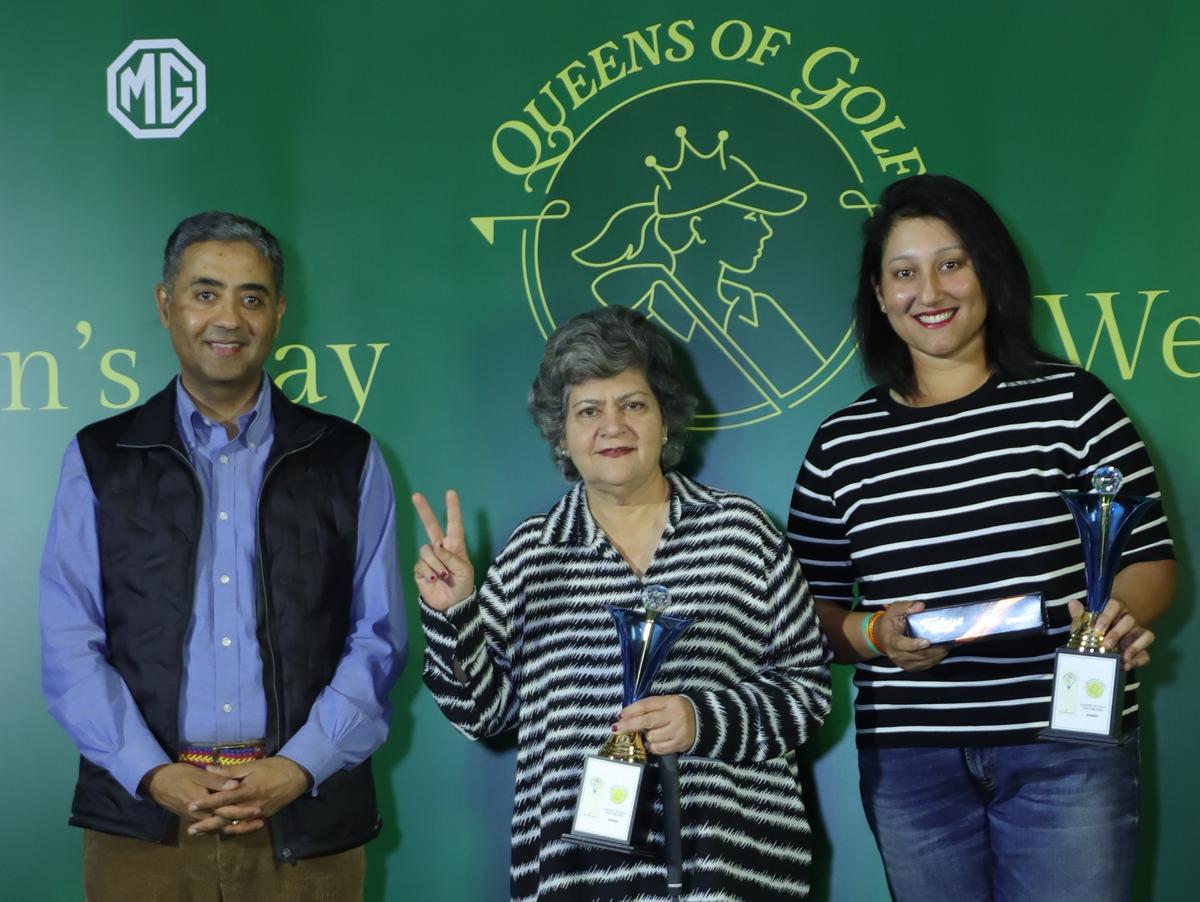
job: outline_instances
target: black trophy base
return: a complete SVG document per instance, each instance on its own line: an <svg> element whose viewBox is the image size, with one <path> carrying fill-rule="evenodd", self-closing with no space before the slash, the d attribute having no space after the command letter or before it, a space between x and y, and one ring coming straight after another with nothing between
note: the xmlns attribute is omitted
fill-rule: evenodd
<svg viewBox="0 0 1200 902"><path fill-rule="evenodd" d="M564 839L574 844L607 850L627 855L651 859L659 857L657 852L650 847L621 842L585 834L570 832L563 835Z"/></svg>
<svg viewBox="0 0 1200 902"><path fill-rule="evenodd" d="M1111 745L1119 745L1129 740L1122 730L1125 675L1119 654L1115 652L1087 652L1061 647L1056 650L1049 726L1039 733L1039 739L1054 741Z"/></svg>
<svg viewBox="0 0 1200 902"><path fill-rule="evenodd" d="M1060 730L1046 728L1038 733L1038 740L1080 743L1086 743L1116 746L1125 744L1131 737L1122 733L1115 736L1095 735L1076 731Z"/></svg>

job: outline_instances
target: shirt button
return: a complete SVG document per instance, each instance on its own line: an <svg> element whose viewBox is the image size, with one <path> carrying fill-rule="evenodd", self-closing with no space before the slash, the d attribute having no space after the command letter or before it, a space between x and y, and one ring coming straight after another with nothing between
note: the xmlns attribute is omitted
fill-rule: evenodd
<svg viewBox="0 0 1200 902"><path fill-rule="evenodd" d="M227 584L231 581L229 575L222 574L219 579L222 584Z"/></svg>
<svg viewBox="0 0 1200 902"><path fill-rule="evenodd" d="M220 463L225 464L228 462L228 455L222 454L218 458Z"/></svg>
<svg viewBox="0 0 1200 902"><path fill-rule="evenodd" d="M225 703L222 708L225 713L229 713L233 710L233 706L229 703Z"/></svg>
<svg viewBox="0 0 1200 902"><path fill-rule="evenodd" d="M225 636L227 637L222 637L221 642L222 646L227 647L231 646L232 642L231 637Z"/></svg>
<svg viewBox="0 0 1200 902"><path fill-rule="evenodd" d="M228 514L224 511L219 511L219 518L222 522L228 520Z"/></svg>
<svg viewBox="0 0 1200 902"><path fill-rule="evenodd" d="M256 443L252 441L250 443L249 441L249 446L252 450L256 448Z"/></svg>

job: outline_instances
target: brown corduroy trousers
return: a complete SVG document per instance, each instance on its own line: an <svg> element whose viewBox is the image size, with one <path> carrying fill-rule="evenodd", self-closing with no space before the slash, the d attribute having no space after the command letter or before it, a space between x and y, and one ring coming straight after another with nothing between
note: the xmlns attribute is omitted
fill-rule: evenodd
<svg viewBox="0 0 1200 902"><path fill-rule="evenodd" d="M86 902L127 902L134 899L158 902L337 902L361 902L365 872L365 849L361 847L326 856L285 863L275 861L266 827L249 834L229 837L213 835L189 836L182 826L173 841L160 844L88 830L83 831L84 893Z"/></svg>

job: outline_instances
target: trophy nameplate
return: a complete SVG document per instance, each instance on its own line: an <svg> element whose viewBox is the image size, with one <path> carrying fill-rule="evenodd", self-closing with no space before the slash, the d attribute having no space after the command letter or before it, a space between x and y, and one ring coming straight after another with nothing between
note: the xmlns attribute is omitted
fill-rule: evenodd
<svg viewBox="0 0 1200 902"><path fill-rule="evenodd" d="M587 844L600 845L623 852L644 853L634 842L634 835L641 810L639 805L648 764L615 760L598 755L590 755L586 759L580 793L571 830L567 837Z"/></svg>
<svg viewBox="0 0 1200 902"><path fill-rule="evenodd" d="M1049 726L1040 733L1041 738L1108 743L1122 742L1121 727L1125 680L1120 655L1112 652L1092 653L1078 652L1064 647L1056 650L1051 712Z"/></svg>

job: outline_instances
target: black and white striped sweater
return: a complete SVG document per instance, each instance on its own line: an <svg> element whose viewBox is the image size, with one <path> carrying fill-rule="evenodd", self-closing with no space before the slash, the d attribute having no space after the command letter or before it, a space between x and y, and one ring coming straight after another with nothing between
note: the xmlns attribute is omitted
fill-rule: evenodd
<svg viewBox="0 0 1200 902"><path fill-rule="evenodd" d="M512 827L511 895L515 899L665 900L665 867L659 862L576 846L561 838L571 827L585 755L596 753L622 705L622 669L616 629L606 605L637 606L645 584L660 583L671 592L669 613L695 621L670 652L650 692L657 695L684 694L695 704L698 738L689 754L680 756L685 892L688 901L798 899L807 895L811 836L791 765L791 753L823 719L830 705L829 658L803 577L787 542L757 505L745 497L710 489L672 472L668 523L651 565L640 580L594 522L587 508L585 489L579 484L545 514L532 517L520 524L489 570L477 594L443 615L421 604L427 647L423 678L450 722L472 740L517 728L519 745ZM661 847L661 801L650 841ZM455 676L454 662L459 661L467 686Z"/></svg>
<svg viewBox="0 0 1200 902"><path fill-rule="evenodd" d="M1131 422L1104 384L1088 372L1068 365L1044 364L1045 377L1009 383L993 378L975 392L954 402L925 408L903 407L878 386L826 420L818 430L798 474L787 531L816 597L850 607L855 585L868 612L894 600L923 600L929 608L1030 592L1042 592L1048 608L1049 635L964 645L930 670L907 674L883 657L857 664L856 722L859 747L990 746L1031 742L1048 722L1054 648L1064 643L1069 626L1067 601L1084 596L1083 558L1078 533L1058 490L1091 491L1091 473L1102 464L1116 465L1126 477L1121 493L1159 497L1153 466ZM1161 508L1154 508L1133 532L1121 564L1172 558L1172 544ZM1135 725L1137 679L1128 680L1125 729Z"/></svg>

